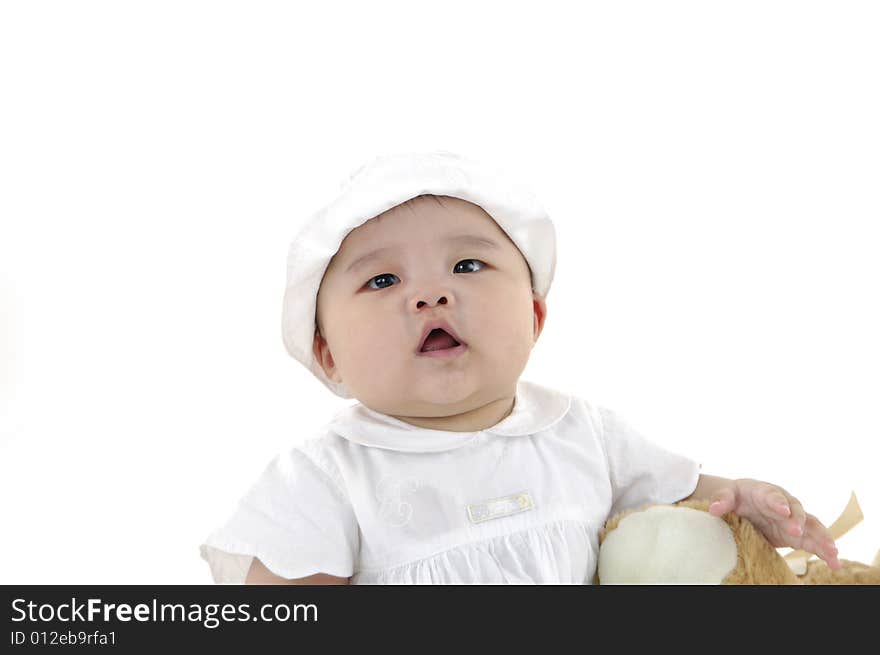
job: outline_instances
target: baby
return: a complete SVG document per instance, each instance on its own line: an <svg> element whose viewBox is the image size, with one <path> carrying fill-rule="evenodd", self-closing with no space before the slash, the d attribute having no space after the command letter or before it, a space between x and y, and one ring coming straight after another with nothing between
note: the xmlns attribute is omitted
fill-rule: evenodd
<svg viewBox="0 0 880 655"><path fill-rule="evenodd" d="M284 302L283 336L288 350L336 394L359 401L339 412L323 430L275 458L238 505L230 519L200 547L216 581L282 584L517 583L591 583L595 571L599 531L609 514L651 503L671 503L688 497L711 500L710 513L720 516L730 510L751 520L775 546L804 548L839 569L835 546L825 527L785 490L765 482L700 475L699 464L645 439L613 412L563 392L519 379L546 320L546 300L556 263L553 225L532 195L497 172L448 152L383 156L356 171L335 201L317 213L293 242L288 261L288 284Z"/></svg>

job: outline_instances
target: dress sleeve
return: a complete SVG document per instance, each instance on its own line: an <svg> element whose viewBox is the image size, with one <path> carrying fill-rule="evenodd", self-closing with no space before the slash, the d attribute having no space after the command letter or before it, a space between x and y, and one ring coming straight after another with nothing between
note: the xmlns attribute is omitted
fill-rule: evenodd
<svg viewBox="0 0 880 655"><path fill-rule="evenodd" d="M331 476L311 458L298 448L276 457L240 501L235 511L224 525L212 533L200 547L201 556L208 562L214 581L218 583L244 583L253 557L258 557L268 569L278 576L289 579L324 573L341 577L350 577L353 573L359 547L359 529L353 509L345 493Z"/></svg>
<svg viewBox="0 0 880 655"><path fill-rule="evenodd" d="M689 458L668 450L650 441L623 421L618 414L606 408L599 407L599 413L602 423L602 438L608 463L612 492L611 516L621 511L640 507L650 504L664 504L677 502L690 495L696 488L700 472L700 464Z"/></svg>

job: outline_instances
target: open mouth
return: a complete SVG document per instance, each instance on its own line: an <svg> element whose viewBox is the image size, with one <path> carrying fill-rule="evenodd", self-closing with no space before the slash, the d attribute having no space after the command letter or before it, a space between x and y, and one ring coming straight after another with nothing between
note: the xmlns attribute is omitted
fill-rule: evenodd
<svg viewBox="0 0 880 655"><path fill-rule="evenodd" d="M428 333L420 349L420 352L430 352L454 348L461 345L454 337L441 328L435 328Z"/></svg>

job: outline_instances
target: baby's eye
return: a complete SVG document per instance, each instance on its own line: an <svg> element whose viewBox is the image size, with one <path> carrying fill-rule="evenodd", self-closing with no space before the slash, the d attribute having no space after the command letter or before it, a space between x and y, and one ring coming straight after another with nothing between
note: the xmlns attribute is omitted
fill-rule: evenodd
<svg viewBox="0 0 880 655"><path fill-rule="evenodd" d="M474 259L466 259L457 263L454 269L454 272L459 272L470 273L479 270L485 266L485 265L482 261ZM473 268L468 266L464 267L471 270L463 270L459 271L459 265L468 263L475 264L477 268Z"/></svg>
<svg viewBox="0 0 880 655"><path fill-rule="evenodd" d="M379 290L400 282L400 280L396 275L390 274L382 274L369 279L366 284L369 288ZM454 268L454 273L472 273L482 269L486 264L480 260L474 259L465 259L457 263ZM462 264L466 265L462 269L459 268Z"/></svg>
<svg viewBox="0 0 880 655"><path fill-rule="evenodd" d="M392 285L395 282L389 282L393 278L399 282L399 278L392 274L382 274L372 278L367 282L367 286L374 289L380 289L385 288ZM372 285L375 280L377 286ZM389 283L385 283L387 280Z"/></svg>

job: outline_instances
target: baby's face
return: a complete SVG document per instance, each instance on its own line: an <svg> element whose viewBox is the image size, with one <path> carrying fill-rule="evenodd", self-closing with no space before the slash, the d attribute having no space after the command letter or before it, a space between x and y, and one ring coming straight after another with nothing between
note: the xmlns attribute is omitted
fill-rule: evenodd
<svg viewBox="0 0 880 655"><path fill-rule="evenodd" d="M516 385L543 326L546 309L543 299L532 293L529 269L517 246L481 207L458 198L421 196L397 206L350 232L329 264L318 293L318 326L314 344L316 356L330 379L345 383L352 395L369 408L392 416L439 417L457 415L514 395ZM446 321L463 346L434 352L434 356L420 352L426 327L435 320Z"/></svg>

